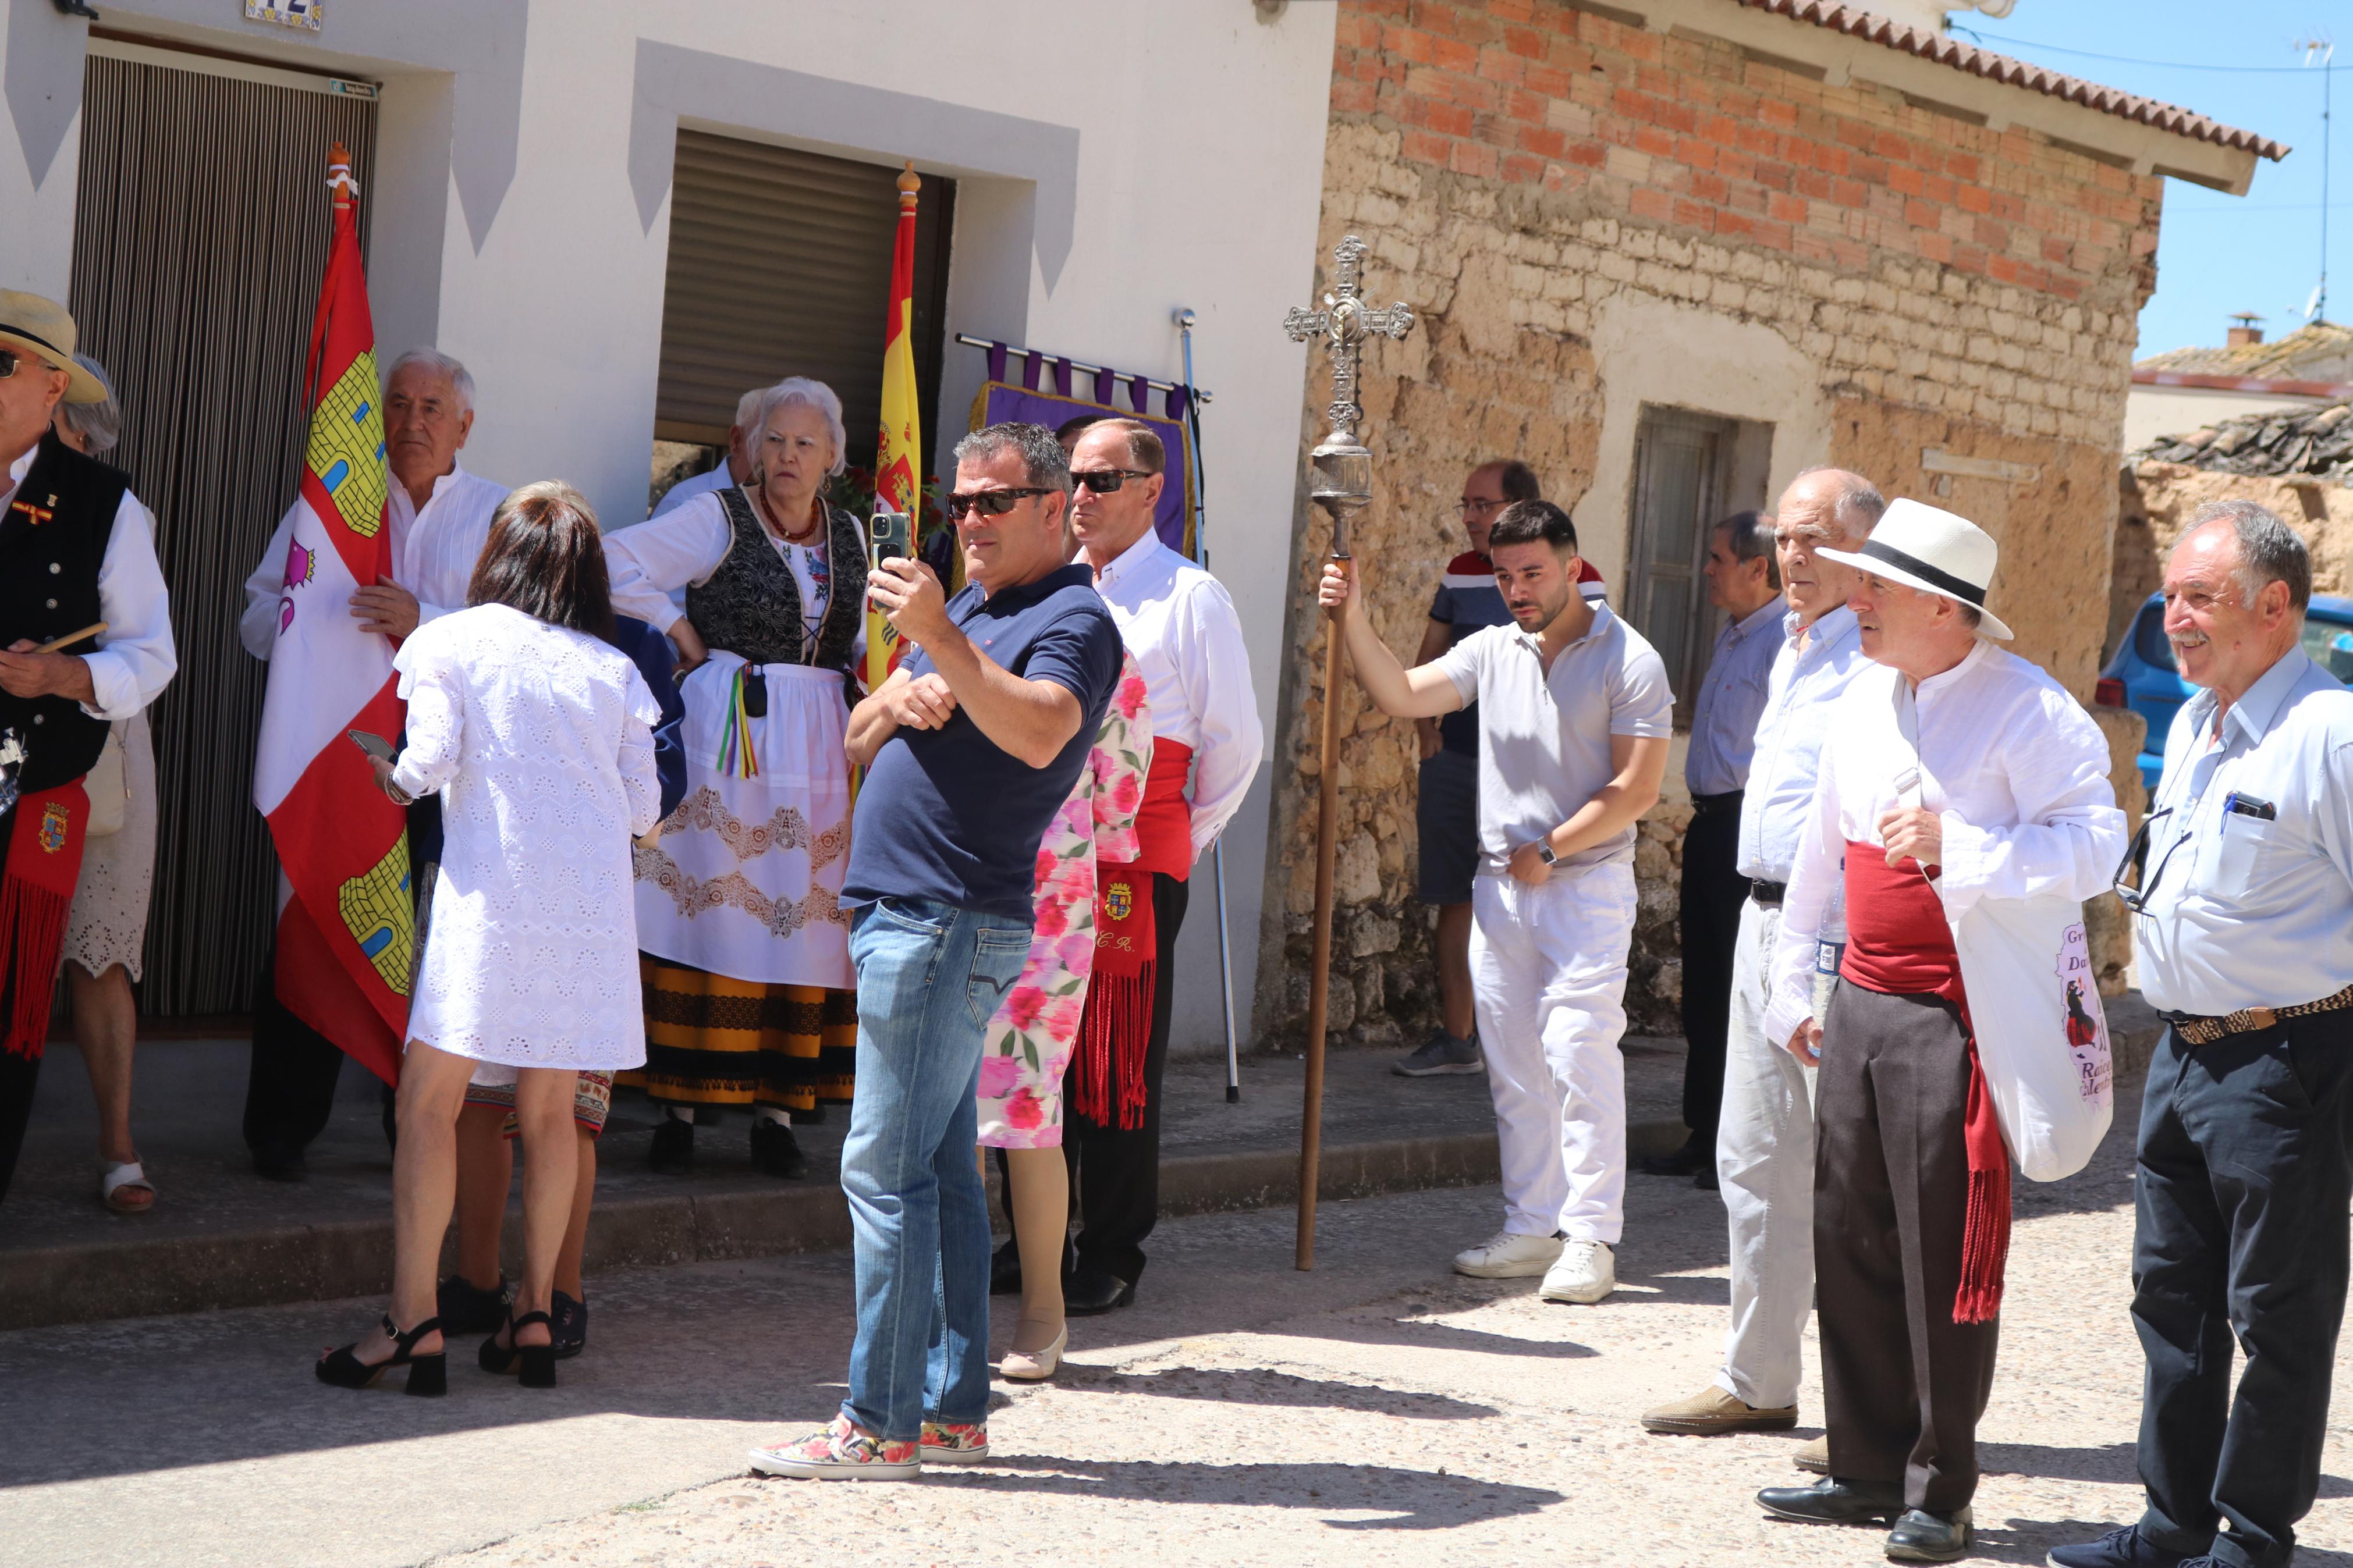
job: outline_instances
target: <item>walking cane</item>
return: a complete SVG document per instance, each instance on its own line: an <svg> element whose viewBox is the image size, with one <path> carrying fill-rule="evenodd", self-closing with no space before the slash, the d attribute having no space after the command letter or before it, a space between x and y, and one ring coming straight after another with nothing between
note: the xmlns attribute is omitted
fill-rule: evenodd
<svg viewBox="0 0 2353 1568"><path fill-rule="evenodd" d="M1294 341L1323 338L1332 364L1332 401L1324 411L1331 429L1310 453L1310 496L1329 516L1332 528L1331 558L1349 571L1348 521L1370 501L1371 454L1356 437L1364 413L1357 400L1357 372L1362 340L1370 332L1401 340L1414 325L1413 310L1402 302L1374 310L1360 299L1360 265L1368 248L1352 234L1335 248L1332 288L1320 310L1291 309L1283 328ZM1303 1272L1314 1267L1314 1226L1320 1165L1320 1126L1331 953L1337 804L1341 630L1336 613L1326 620L1318 799L1315 898L1301 1146L1295 1267Z"/></svg>

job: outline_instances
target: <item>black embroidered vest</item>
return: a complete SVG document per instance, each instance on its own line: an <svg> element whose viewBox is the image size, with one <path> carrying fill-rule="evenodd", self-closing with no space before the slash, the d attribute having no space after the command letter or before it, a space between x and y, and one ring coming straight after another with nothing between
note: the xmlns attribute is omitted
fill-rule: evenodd
<svg viewBox="0 0 2353 1568"><path fill-rule="evenodd" d="M848 511L828 506L826 532L830 576L828 603L813 654L807 647L797 582L753 510L750 500L739 486L716 492L729 521L732 538L726 557L706 583L687 590L687 617L710 648L735 653L751 665L803 664L846 672L864 608L867 569L862 531Z"/></svg>
<svg viewBox="0 0 2353 1568"><path fill-rule="evenodd" d="M100 620L99 577L118 508L130 484L127 473L64 447L53 432L45 435L26 475L0 521L0 647L21 637L42 644ZM26 794L54 787L85 774L99 757L109 728L66 697L23 699L0 691L0 731L14 730L27 752L18 784ZM88 639L59 651L90 653L97 644Z"/></svg>

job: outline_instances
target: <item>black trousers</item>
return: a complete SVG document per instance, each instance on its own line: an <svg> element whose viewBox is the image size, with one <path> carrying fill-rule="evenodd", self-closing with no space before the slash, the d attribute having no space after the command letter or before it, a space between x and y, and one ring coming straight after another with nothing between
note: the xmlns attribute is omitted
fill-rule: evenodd
<svg viewBox="0 0 2353 1568"><path fill-rule="evenodd" d="M284 1006L274 987L275 953L273 946L254 989L251 1062L241 1131L248 1149L264 1159L283 1160L301 1154L328 1124L345 1053Z"/></svg>
<svg viewBox="0 0 2353 1568"><path fill-rule="evenodd" d="M1965 1125L1969 1067L1957 1010L1938 996L1882 994L1841 980L1829 1003L1818 1087L1814 1235L1818 1312L1831 1473L1839 1478L1903 1485L1906 1506L1945 1513L1969 1504L1978 1478L1975 1436L1995 1371L1998 1323L1956 1324L1952 1313L1960 1279L1968 1177Z"/></svg>
<svg viewBox="0 0 2353 1568"><path fill-rule="evenodd" d="M4 1203L23 1148L41 1063L41 1058L0 1052L0 1201Z"/></svg>
<svg viewBox="0 0 2353 1568"><path fill-rule="evenodd" d="M2353 1120L2353 1012L2334 1012L2191 1047L2168 1029L2149 1068L2138 1134L2133 1317L2147 1363L2137 1462L2148 1499L2141 1530L2166 1547L2253 1568L2289 1563L2296 1524L2316 1497L2337 1341L2346 1305L2348 1273L2348 1205L2353 1195L2348 1120ZM2230 1384L2234 1335L2247 1360L2234 1394Z"/></svg>
<svg viewBox="0 0 2353 1568"><path fill-rule="evenodd" d="M1731 989L1742 906L1751 889L1736 868L1742 795L1735 793L1700 799L1684 841L1681 888L1682 1016L1687 1055L1682 1101L1683 1120L1712 1161L1723 1100Z"/></svg>
<svg viewBox="0 0 2353 1568"><path fill-rule="evenodd" d="M1177 936L1188 904L1189 883L1164 874L1155 877L1155 981L1152 1028L1145 1063L1146 1100L1140 1126L1130 1131L1092 1122L1065 1099L1064 1154L1077 1197L1082 1226L1074 1243L1079 1267L1101 1269L1131 1283L1140 1279L1146 1259L1142 1246L1156 1224L1162 1088L1176 977L1175 960Z"/></svg>

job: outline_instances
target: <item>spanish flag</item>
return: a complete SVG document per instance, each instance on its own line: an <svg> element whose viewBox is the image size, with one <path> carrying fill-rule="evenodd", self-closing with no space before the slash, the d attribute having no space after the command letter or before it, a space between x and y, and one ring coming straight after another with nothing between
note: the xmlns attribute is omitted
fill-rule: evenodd
<svg viewBox="0 0 2353 1568"><path fill-rule="evenodd" d="M898 181L899 212L887 313L880 429L876 463L876 506L903 512L911 519L911 532L920 516L922 475L918 403L912 337L912 297L920 181L909 163ZM878 689L899 660L899 638L885 616L869 604L866 676L869 691Z"/></svg>
<svg viewBox="0 0 2353 1568"><path fill-rule="evenodd" d="M333 227L305 374L311 424L269 674L255 773L255 804L268 820L290 895L278 918L274 989L288 1009L387 1082L396 1082L407 1016L413 941L413 904L404 812L375 787L367 756L345 736L353 728L393 739L405 726L387 637L363 629L349 609L353 589L389 577L388 477L372 322L353 213L356 188L342 145L331 153Z"/></svg>

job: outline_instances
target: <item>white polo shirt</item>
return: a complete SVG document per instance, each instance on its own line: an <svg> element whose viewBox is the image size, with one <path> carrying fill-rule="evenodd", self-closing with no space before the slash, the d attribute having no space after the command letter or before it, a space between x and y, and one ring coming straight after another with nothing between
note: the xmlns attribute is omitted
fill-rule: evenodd
<svg viewBox="0 0 2353 1568"><path fill-rule="evenodd" d="M1512 625L1485 627L1467 637L1434 661L1467 703L1477 703L1480 721L1479 811L1482 873L1504 875L1512 853L1565 823L1612 780L1611 737L1665 738L1671 735L1673 700L1662 661L1651 646L1602 603L1594 603L1592 626L1545 670L1537 638ZM1565 858L1562 863L1577 866L1632 860L1637 834L1631 826L1612 839Z"/></svg>

